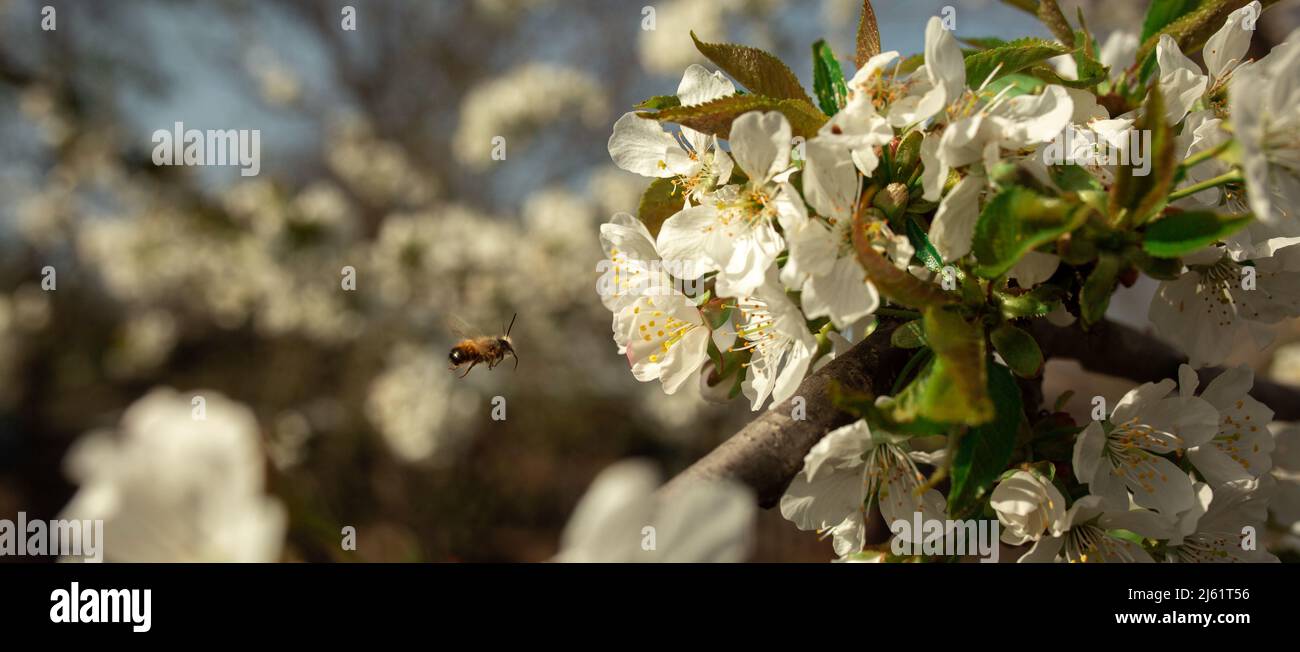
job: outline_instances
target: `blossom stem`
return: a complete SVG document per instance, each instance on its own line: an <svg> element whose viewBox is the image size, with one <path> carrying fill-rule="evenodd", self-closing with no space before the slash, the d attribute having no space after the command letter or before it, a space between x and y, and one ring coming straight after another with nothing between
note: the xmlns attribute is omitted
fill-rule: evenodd
<svg viewBox="0 0 1300 652"><path fill-rule="evenodd" d="M828 320L818 331L815 336L817 344L817 348L810 364L814 364L825 355L833 350L833 343L829 338L827 334L834 330L834 324Z"/></svg>
<svg viewBox="0 0 1300 652"><path fill-rule="evenodd" d="M1235 143L1234 139L1230 139L1210 149L1203 150L1186 158L1180 165L1183 169L1189 169L1209 159L1217 157Z"/></svg>
<svg viewBox="0 0 1300 652"><path fill-rule="evenodd" d="M1171 193L1169 197L1170 202L1187 197L1199 192L1212 188L1243 180L1240 173L1237 169L1229 172Z"/></svg>

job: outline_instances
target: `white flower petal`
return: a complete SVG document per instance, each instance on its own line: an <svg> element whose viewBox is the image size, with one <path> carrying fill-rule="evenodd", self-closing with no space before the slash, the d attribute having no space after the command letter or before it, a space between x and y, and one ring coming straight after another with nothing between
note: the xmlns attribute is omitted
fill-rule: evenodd
<svg viewBox="0 0 1300 652"><path fill-rule="evenodd" d="M1159 81L1161 92L1165 99L1167 120L1172 124L1179 123L1206 91L1209 80L1195 63L1183 54L1177 44L1168 34L1162 35L1157 44L1157 60L1160 71Z"/></svg>
<svg viewBox="0 0 1300 652"><path fill-rule="evenodd" d="M1008 273L1009 278L1015 279L1021 288L1031 288L1049 279L1056 271L1061 263L1058 255L1035 251L1029 251L1016 263Z"/></svg>
<svg viewBox="0 0 1300 652"><path fill-rule="evenodd" d="M865 495L862 468L837 470L830 473L819 474L816 480L810 482L805 474L797 474L780 501L780 513L801 530L820 531L841 525L846 519L851 518L861 521L864 508Z"/></svg>
<svg viewBox="0 0 1300 652"><path fill-rule="evenodd" d="M1077 436L1072 455L1072 467L1076 476L1081 482L1088 483L1092 482L1098 471L1106 443L1106 435L1101 422L1093 421Z"/></svg>
<svg viewBox="0 0 1300 652"><path fill-rule="evenodd" d="M833 259L832 268L824 275L811 276L803 287L802 303L806 316L811 319L828 315L836 327L843 328L874 312L878 308L880 301L878 290L867 281L865 273L854 257L845 256Z"/></svg>
<svg viewBox="0 0 1300 652"><path fill-rule="evenodd" d="M612 134L608 142L608 149L614 163L620 168L643 176L663 178L674 176L674 172L668 169L669 151L680 151L680 147L673 137L655 120L638 117L633 111L625 114L615 123Z"/></svg>
<svg viewBox="0 0 1300 652"><path fill-rule="evenodd" d="M763 112L752 111L736 118L731 126L730 137L732 157L749 178L752 184L764 184L789 166L789 161L792 137L791 127L784 115L778 112Z"/></svg>
<svg viewBox="0 0 1300 652"><path fill-rule="evenodd" d="M602 471L579 501L561 535L560 544L561 552L556 558L564 561L583 562L616 561L619 554L639 544L641 528L651 519L651 506L648 499L659 485L660 477L652 464L637 459L615 463Z"/></svg>
<svg viewBox="0 0 1300 652"><path fill-rule="evenodd" d="M735 87L720 71L710 72L702 66L697 64L691 64L686 70L676 92L681 104L685 106L693 106L705 103L735 94Z"/></svg>
<svg viewBox="0 0 1300 652"><path fill-rule="evenodd" d="M1175 388L1176 384L1173 380L1166 379L1156 383L1146 383L1126 393L1112 411L1111 421L1117 424L1123 423L1137 417L1140 410L1165 397Z"/></svg>
<svg viewBox="0 0 1300 652"><path fill-rule="evenodd" d="M933 85L944 90L944 103L952 103L964 93L967 82L964 58L959 45L954 37L944 26L943 20L936 16L932 16L926 26L924 51L927 73ZM976 80L977 84L985 80Z"/></svg>
<svg viewBox="0 0 1300 652"><path fill-rule="evenodd" d="M719 247L717 241L725 238L713 227L719 219L717 208L709 202L696 206L685 208L667 219L661 226L656 243L656 247L664 261L673 265L673 275L684 278L697 278L707 272L717 269L717 264L709 252Z"/></svg>
<svg viewBox="0 0 1300 652"><path fill-rule="evenodd" d="M803 181L804 197L817 213L827 218L848 219L852 217L860 185L858 172L848 151L828 144L820 139L813 139L806 144L807 158L804 168Z"/></svg>
<svg viewBox="0 0 1300 652"><path fill-rule="evenodd" d="M1248 51L1253 31L1245 29L1245 21L1249 18L1253 20L1259 18L1262 12L1262 8L1259 2L1255 0L1248 5L1232 12L1223 25L1204 45L1203 55L1209 75L1216 81L1220 79L1240 63Z"/></svg>
<svg viewBox="0 0 1300 652"><path fill-rule="evenodd" d="M971 175L965 177L958 182L941 201L931 225L928 237L944 261L956 261L970 252L974 230L980 213L979 198L985 184L985 179Z"/></svg>
<svg viewBox="0 0 1300 652"><path fill-rule="evenodd" d="M746 561L752 551L754 540L754 528L757 515L756 499L750 489L735 482L702 482L675 496L660 507L651 525L656 526L656 546L661 552L659 561L671 563L734 563ZM635 532L639 537L642 531L639 527Z"/></svg>

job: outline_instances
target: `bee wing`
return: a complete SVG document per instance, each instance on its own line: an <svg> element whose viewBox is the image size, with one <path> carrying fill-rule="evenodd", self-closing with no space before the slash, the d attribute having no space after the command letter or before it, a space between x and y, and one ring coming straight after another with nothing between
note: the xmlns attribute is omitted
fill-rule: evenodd
<svg viewBox="0 0 1300 652"><path fill-rule="evenodd" d="M448 330L460 340L473 338L475 332L464 320L457 316L452 315L445 319L445 324Z"/></svg>

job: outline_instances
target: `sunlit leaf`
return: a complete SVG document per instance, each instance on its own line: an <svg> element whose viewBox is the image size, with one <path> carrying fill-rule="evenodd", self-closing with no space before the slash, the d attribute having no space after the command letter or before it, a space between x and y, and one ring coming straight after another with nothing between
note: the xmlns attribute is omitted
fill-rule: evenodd
<svg viewBox="0 0 1300 652"><path fill-rule="evenodd" d="M987 391L987 366L984 331L981 322L968 320L956 310L941 306L932 306L924 311L924 323L927 342L936 355L936 368L922 403L921 415L936 421L974 425L986 423L994 417L993 405Z"/></svg>
<svg viewBox="0 0 1300 652"><path fill-rule="evenodd" d="M1023 406L1018 386L1007 369L998 365L991 365L988 371L988 391L996 410L996 416L986 424L971 428L961 436L951 463L952 486L948 496L949 514L962 516L969 511L972 504L984 494L1010 462L1023 417Z"/></svg>
<svg viewBox="0 0 1300 652"><path fill-rule="evenodd" d="M657 236L659 230L663 222L683 208L684 202L684 194L678 186L674 184L674 179L660 179L656 178L644 192L639 203L638 216L653 236Z"/></svg>
<svg viewBox="0 0 1300 652"><path fill-rule="evenodd" d="M818 40L813 46L814 80L814 89L822 112L829 116L833 116L846 105L848 93L843 71L839 62L835 57L833 50L824 40Z"/></svg>
<svg viewBox="0 0 1300 652"><path fill-rule="evenodd" d="M985 206L977 221L972 246L979 264L975 274L985 278L994 278L1006 273L1029 251L1075 229L1085 221L1091 209L1082 204L1075 204L1059 198L1044 197L1024 188L1013 186L1001 192Z"/></svg>
<svg viewBox="0 0 1300 652"><path fill-rule="evenodd" d="M812 102L795 75L786 64L774 55L757 48L735 44L702 42L692 32L691 36L698 50L747 89L756 94L778 99L801 100L811 106Z"/></svg>
<svg viewBox="0 0 1300 652"><path fill-rule="evenodd" d="M863 4L857 31L856 63L859 69L865 66L868 60L881 52L881 42L876 17L870 0L863 0Z"/></svg>
<svg viewBox="0 0 1300 652"><path fill-rule="evenodd" d="M785 115L791 125L794 135L810 138L816 135L819 128L826 122L827 118L822 112L803 100L785 100L757 95L736 95L720 98L700 105L672 107L655 112L639 112L640 117L680 124L710 135L715 135L724 139L729 138L731 125L735 118L750 111L777 111Z"/></svg>
<svg viewBox="0 0 1300 652"><path fill-rule="evenodd" d="M1227 238L1249 224L1252 219L1252 215L1221 215L1208 211L1188 211L1168 215L1149 224L1144 231L1143 249L1152 255L1161 258L1173 258L1193 252Z"/></svg>

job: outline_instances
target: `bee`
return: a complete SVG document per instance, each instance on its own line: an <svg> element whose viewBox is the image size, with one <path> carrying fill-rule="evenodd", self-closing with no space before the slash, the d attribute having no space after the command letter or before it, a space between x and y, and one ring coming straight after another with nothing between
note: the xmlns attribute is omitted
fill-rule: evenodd
<svg viewBox="0 0 1300 652"><path fill-rule="evenodd" d="M502 362L506 354L514 357L516 370L519 363L519 359L513 347L510 337L510 332L517 316L516 312L502 336L494 336L464 337L461 333L462 338L449 352L450 370L455 370L467 364L468 368L458 377L463 378L480 362L488 364L489 371Z"/></svg>

